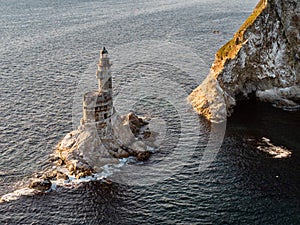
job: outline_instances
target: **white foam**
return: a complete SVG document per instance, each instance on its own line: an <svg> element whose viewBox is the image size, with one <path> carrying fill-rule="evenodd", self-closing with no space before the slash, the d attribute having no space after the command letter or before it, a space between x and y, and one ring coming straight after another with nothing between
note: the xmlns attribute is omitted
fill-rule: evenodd
<svg viewBox="0 0 300 225"><path fill-rule="evenodd" d="M0 203L5 202L7 202L17 200L22 196L32 196L38 193L42 193L39 191L34 189L26 188L21 188L23 189L15 190L14 192L3 195L0 199Z"/></svg>
<svg viewBox="0 0 300 225"><path fill-rule="evenodd" d="M106 177L107 178L112 175L116 172L120 171L120 168L129 163L136 163L143 164L143 162L139 162L133 157L127 157L129 158L125 158L119 159L119 164L109 164L105 165L102 167L103 171L102 172L93 174L90 176L83 177L78 179L74 176L69 174L67 169L65 168L59 168L59 171L64 173L68 175L69 179L67 180L61 179L55 180L51 180L52 185L50 189L44 192L39 190L33 189L27 187L19 189L7 194L3 195L0 199L0 203L12 201L20 199L23 196L33 196L39 193L48 193L52 191L57 191L58 187L73 188L80 186L82 183L86 183L92 181L106 181Z"/></svg>

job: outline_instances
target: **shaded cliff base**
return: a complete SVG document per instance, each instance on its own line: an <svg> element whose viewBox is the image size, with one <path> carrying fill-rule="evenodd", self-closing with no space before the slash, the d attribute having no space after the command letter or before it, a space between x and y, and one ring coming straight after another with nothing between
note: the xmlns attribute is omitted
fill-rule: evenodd
<svg viewBox="0 0 300 225"><path fill-rule="evenodd" d="M289 160L294 161L299 159L299 153L300 144L299 139L300 131L297 126L300 118L300 111L288 111L279 109L274 107L270 104L259 101L258 102L254 95L253 98L243 101L238 101L234 114L227 120L226 134L225 136L224 145L228 145L232 148L235 142L241 144L240 149L242 149L255 157L273 158L278 161L285 160L288 162ZM236 147L238 152L239 147L235 146Z"/></svg>

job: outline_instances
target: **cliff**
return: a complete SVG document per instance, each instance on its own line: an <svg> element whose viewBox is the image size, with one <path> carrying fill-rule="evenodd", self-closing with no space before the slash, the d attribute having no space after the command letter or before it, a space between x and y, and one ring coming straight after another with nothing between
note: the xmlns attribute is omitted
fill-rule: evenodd
<svg viewBox="0 0 300 225"><path fill-rule="evenodd" d="M300 91L299 83L300 79L300 4L299 0L261 0L256 7L251 15L234 35L233 39L219 49L215 56L215 60L206 79L189 95L188 99L196 111L212 122L222 122L231 114L236 103L239 98L245 98L254 93L257 98L263 101L271 102L274 106L286 109L299 109Z"/></svg>

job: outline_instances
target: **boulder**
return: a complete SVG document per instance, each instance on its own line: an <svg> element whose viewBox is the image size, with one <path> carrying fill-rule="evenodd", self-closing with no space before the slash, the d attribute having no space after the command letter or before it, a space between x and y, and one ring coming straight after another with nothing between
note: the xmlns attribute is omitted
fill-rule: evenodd
<svg viewBox="0 0 300 225"><path fill-rule="evenodd" d="M135 136L137 136L139 133L141 127L145 125L144 121L133 113L132 112L128 114L125 118L125 123L128 123L130 128L130 129Z"/></svg>
<svg viewBox="0 0 300 225"><path fill-rule="evenodd" d="M60 179L67 180L69 179L68 175L67 175L60 171L54 170L48 170L50 171L43 172L41 177L39 177L45 180L56 180Z"/></svg>
<svg viewBox="0 0 300 225"><path fill-rule="evenodd" d="M95 172L93 168L86 163L82 162L83 161L74 160L70 160L67 165L67 168L69 172L71 175L75 175L76 178L78 178L92 175Z"/></svg>
<svg viewBox="0 0 300 225"><path fill-rule="evenodd" d="M52 184L50 180L46 179L35 179L29 184L29 188L41 191L46 191L50 189Z"/></svg>
<svg viewBox="0 0 300 225"><path fill-rule="evenodd" d="M145 152L139 152L137 155L137 159L140 161L146 161L151 156L151 152L147 151L143 151Z"/></svg>

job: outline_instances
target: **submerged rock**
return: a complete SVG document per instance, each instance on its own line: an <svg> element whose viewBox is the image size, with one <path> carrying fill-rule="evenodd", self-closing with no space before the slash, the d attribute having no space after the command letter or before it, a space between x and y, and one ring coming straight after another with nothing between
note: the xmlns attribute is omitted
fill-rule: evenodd
<svg viewBox="0 0 300 225"><path fill-rule="evenodd" d="M200 86L195 89L190 95L188 99L197 112L213 122L223 122L231 113L233 108L236 104L238 97L242 95L247 97L250 93L255 93L260 100L274 103L275 106L285 108L299 108L300 92L299 84L300 80L300 6L299 0L261 0L258 4L253 12L236 33L233 38L216 53L215 60L207 77Z"/></svg>

